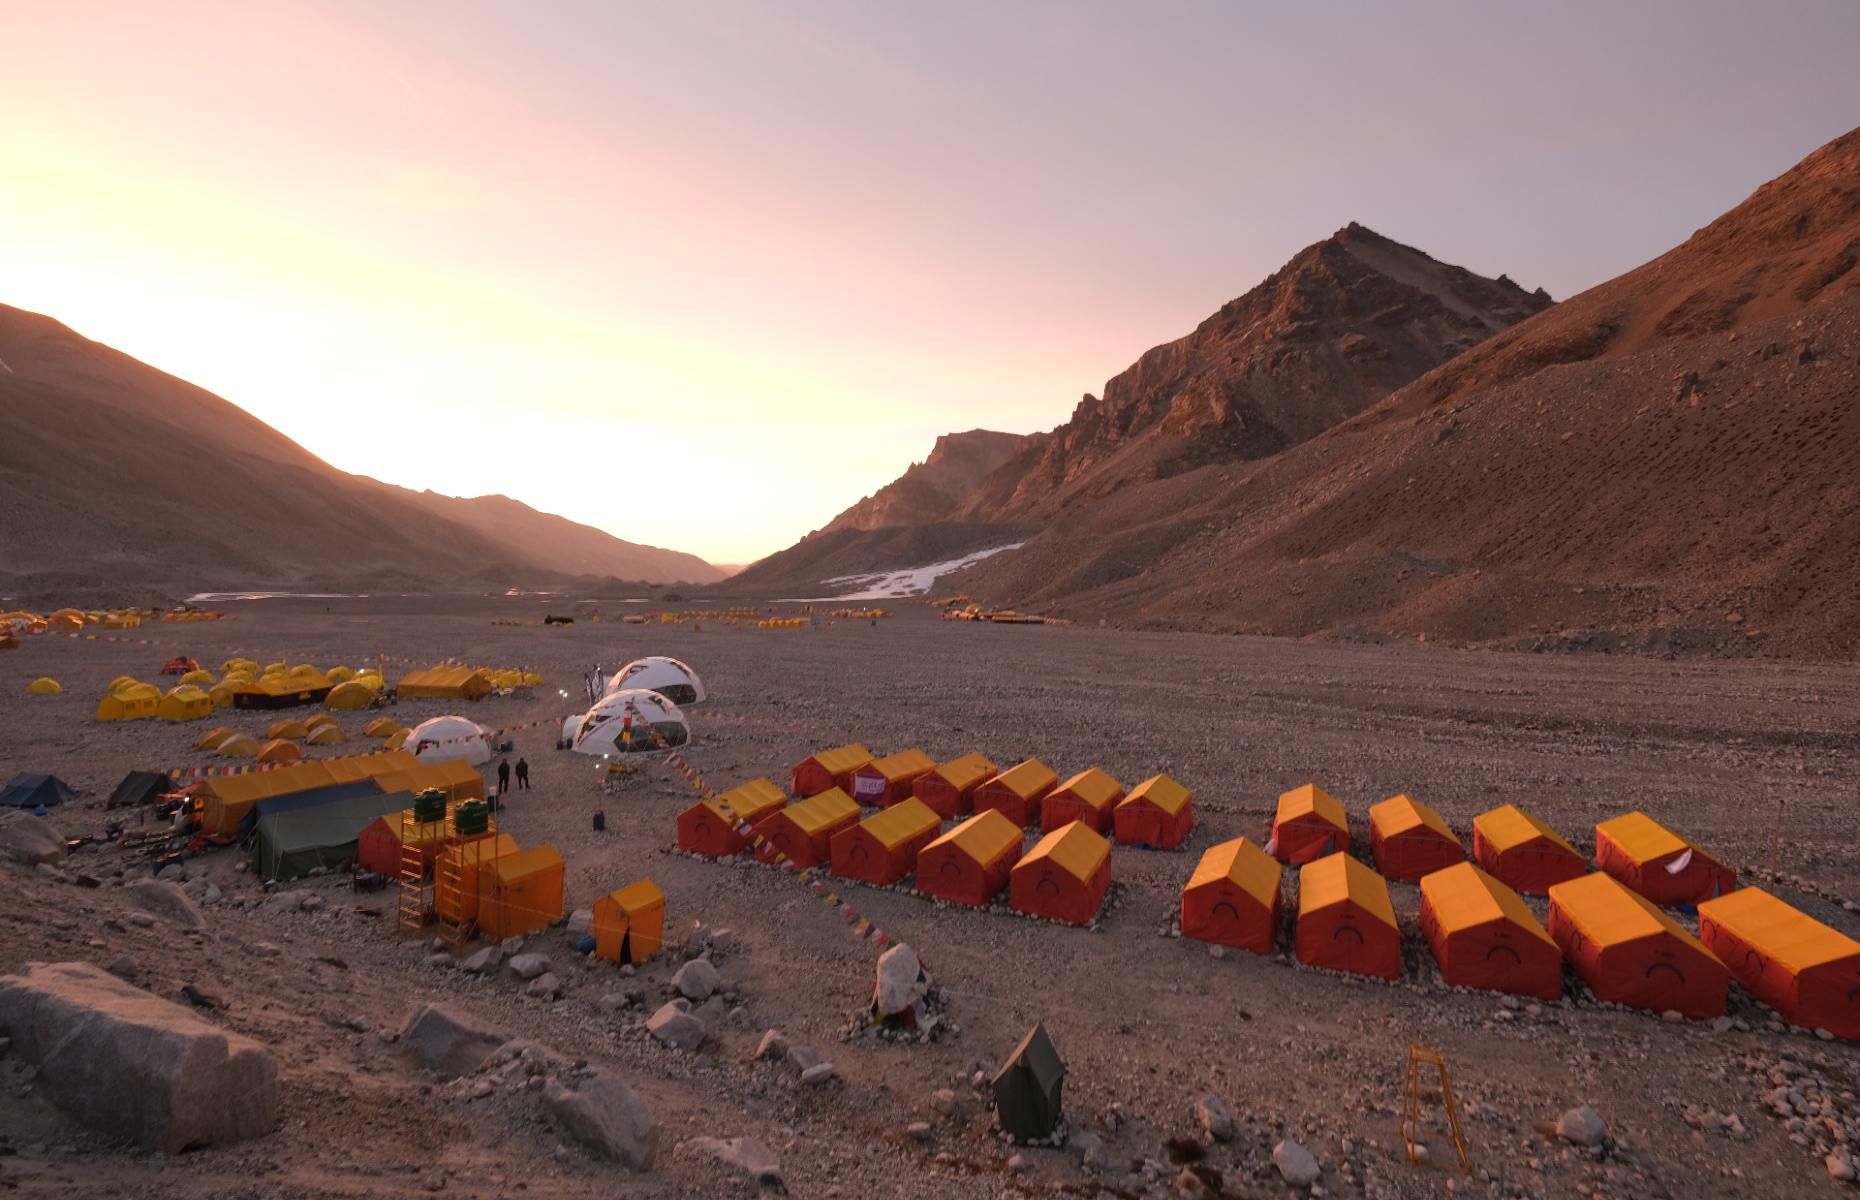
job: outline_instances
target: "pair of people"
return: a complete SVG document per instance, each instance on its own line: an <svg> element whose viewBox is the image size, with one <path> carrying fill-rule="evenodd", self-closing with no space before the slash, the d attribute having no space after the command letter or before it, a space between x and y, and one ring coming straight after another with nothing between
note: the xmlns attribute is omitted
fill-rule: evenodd
<svg viewBox="0 0 1860 1200"><path fill-rule="evenodd" d="M500 759L497 769L498 784L497 791L500 796L509 790L511 775L511 767L508 759ZM526 760L520 757L516 764L515 773L518 787L523 790L529 790L529 768Z"/></svg>

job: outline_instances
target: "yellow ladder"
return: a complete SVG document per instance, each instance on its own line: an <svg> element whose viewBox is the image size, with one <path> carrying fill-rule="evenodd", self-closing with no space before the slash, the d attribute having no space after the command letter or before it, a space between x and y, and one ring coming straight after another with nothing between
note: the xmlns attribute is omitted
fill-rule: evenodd
<svg viewBox="0 0 1860 1200"><path fill-rule="evenodd" d="M464 847L487 839L492 851L490 862L493 868L498 856L497 825L495 816L490 816L485 834L468 842L456 841L436 860L434 871L434 912L440 927L440 935L456 952L461 952L477 932L477 920L465 915L463 875L458 854L464 853ZM483 871L485 863L481 856L478 868ZM448 821L452 820L454 814L448 813Z"/></svg>
<svg viewBox="0 0 1860 1200"><path fill-rule="evenodd" d="M425 927L431 908L431 898L423 860L415 834L416 825L412 817L412 809L402 812L398 919L400 927L418 932Z"/></svg>
<svg viewBox="0 0 1860 1200"><path fill-rule="evenodd" d="M1435 1163L1427 1148L1429 1136L1447 1138L1458 1154L1458 1171L1470 1175L1472 1170L1461 1126L1459 1107L1454 1097L1444 1057L1435 1049L1411 1042L1408 1053L1401 1131L1411 1164L1427 1164L1455 1170L1451 1163ZM1423 1128L1421 1113L1423 1070L1431 1066L1436 1072L1448 1124L1446 1130Z"/></svg>

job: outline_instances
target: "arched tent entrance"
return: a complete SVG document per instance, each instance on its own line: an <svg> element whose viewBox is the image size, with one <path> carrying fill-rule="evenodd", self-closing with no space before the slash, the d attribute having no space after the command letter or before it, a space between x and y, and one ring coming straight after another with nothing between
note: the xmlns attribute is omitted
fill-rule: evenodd
<svg viewBox="0 0 1860 1200"><path fill-rule="evenodd" d="M1024 831L997 811L989 810L978 813L931 842L919 853L916 871L916 888L937 899L974 906L986 905L1008 885L1011 870L1020 858L1024 840Z"/></svg>
<svg viewBox="0 0 1860 1200"><path fill-rule="evenodd" d="M1588 874L1587 860L1543 821L1513 805L1503 805L1474 818L1474 857L1482 868L1508 886L1524 894L1545 895L1553 885Z"/></svg>
<svg viewBox="0 0 1860 1200"><path fill-rule="evenodd" d="M1562 951L1513 890L1469 862L1461 862L1421 878L1420 927L1448 985L1501 991L1555 1001L1562 993Z"/></svg>
<svg viewBox="0 0 1860 1200"><path fill-rule="evenodd" d="M1385 880L1377 873L1348 854L1337 853L1302 866L1300 873L1300 904L1295 933L1295 947L1298 961L1315 966L1391 980L1399 978L1401 962L1399 932Z"/></svg>
<svg viewBox="0 0 1860 1200"><path fill-rule="evenodd" d="M1274 951L1282 910L1282 866L1249 838L1238 838L1207 849L1185 888L1181 900L1180 925L1183 936L1268 955Z"/></svg>
<svg viewBox="0 0 1860 1200"><path fill-rule="evenodd" d="M1369 812L1371 849L1377 868L1386 878L1414 881L1463 861L1464 849L1444 820L1431 808L1404 795L1398 795L1372 806Z"/></svg>

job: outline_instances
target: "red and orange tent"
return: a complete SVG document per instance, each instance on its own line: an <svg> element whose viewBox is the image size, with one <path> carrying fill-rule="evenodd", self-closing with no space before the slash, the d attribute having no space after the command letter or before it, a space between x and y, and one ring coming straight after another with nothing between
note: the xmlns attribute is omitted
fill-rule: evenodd
<svg viewBox="0 0 1860 1200"><path fill-rule="evenodd" d="M979 752L971 752L938 766L913 782L913 796L922 800L946 820L954 820L972 811L974 791L983 783L997 774L997 765Z"/></svg>
<svg viewBox="0 0 1860 1200"><path fill-rule="evenodd" d="M850 793L853 772L871 762L874 756L865 746L857 744L851 744L812 754L792 769L791 790L795 796L810 797L837 787Z"/></svg>
<svg viewBox="0 0 1860 1200"><path fill-rule="evenodd" d="M713 799L702 800L680 813L676 822L678 849L721 859L739 853L749 845L749 835L737 830L746 820L752 827L771 813L785 806L787 799L777 785L764 777L734 787Z"/></svg>
<svg viewBox="0 0 1860 1200"><path fill-rule="evenodd" d="M1103 836L1081 822L1073 822L1045 834L1010 872L1010 902L1015 911L1079 925L1089 924L1100 908L1111 881L1110 844Z"/></svg>
<svg viewBox="0 0 1860 1200"><path fill-rule="evenodd" d="M1194 823L1193 796L1191 790L1165 774L1159 774L1138 784L1113 810L1113 827L1118 843L1167 850L1181 845Z"/></svg>
<svg viewBox="0 0 1860 1200"><path fill-rule="evenodd" d="M1421 878L1420 927L1448 985L1486 989L1557 1000L1562 992L1562 951L1514 891L1471 863L1462 861Z"/></svg>
<svg viewBox="0 0 1860 1200"><path fill-rule="evenodd" d="M1059 783L1056 774L1037 759L1030 758L984 782L975 791L973 801L976 812L997 810L1024 830L1039 816L1041 800Z"/></svg>
<svg viewBox="0 0 1860 1200"><path fill-rule="evenodd" d="M1600 1000L1656 1011L1674 1010L1694 1019L1713 1019L1724 1012L1729 974L1723 962L1655 905L1606 874L1592 873L1550 887L1549 930L1578 974Z"/></svg>
<svg viewBox="0 0 1860 1200"><path fill-rule="evenodd" d="M910 797L915 780L931 772L936 764L922 749L910 749L871 761L855 769L850 776L852 786L849 790L855 800L864 806L888 807Z"/></svg>
<svg viewBox="0 0 1860 1200"><path fill-rule="evenodd" d="M1737 889L1736 872L1687 839L1672 832L1642 812L1635 811L1596 824L1596 859L1602 870L1658 905L1694 905Z"/></svg>
<svg viewBox="0 0 1860 1200"><path fill-rule="evenodd" d="M1215 845L1205 852L1185 888L1181 900L1180 924L1182 936L1239 948L1263 955L1273 953L1282 912L1282 866L1255 843L1243 837Z"/></svg>
<svg viewBox="0 0 1860 1200"><path fill-rule="evenodd" d="M916 888L934 898L976 906L985 905L1007 886L1011 870L1021 856L1025 831L999 812L991 810L978 813L928 844L919 854L916 869Z"/></svg>
<svg viewBox="0 0 1860 1200"><path fill-rule="evenodd" d="M1483 869L1513 889L1526 894L1545 895L1553 885L1588 874L1588 864L1579 852L1541 820L1513 805L1504 805L1476 816L1473 823L1475 860Z"/></svg>
<svg viewBox="0 0 1860 1200"><path fill-rule="evenodd" d="M1860 1039L1860 943L1760 889L1747 886L1698 905L1700 940L1745 988L1795 1026L1827 1030L1843 1039Z"/></svg>
<svg viewBox="0 0 1860 1200"><path fill-rule="evenodd" d="M1347 852L1351 846L1347 817L1342 806L1333 796L1310 783L1280 795L1272 830L1271 852L1282 862L1294 865L1304 864L1337 852Z"/></svg>
<svg viewBox="0 0 1860 1200"><path fill-rule="evenodd" d="M832 835L856 822L860 814L859 806L843 791L836 787L770 813L754 826L754 832L765 840L756 849L756 858L767 863L777 861L777 853L801 870L830 862L830 843Z"/></svg>
<svg viewBox="0 0 1860 1200"><path fill-rule="evenodd" d="M1096 832L1103 833L1111 828L1113 808L1125 797L1124 787L1116 779L1101 769L1093 767L1070 778L1044 797L1041 803L1041 825L1044 830L1056 829L1072 821L1081 821Z"/></svg>
<svg viewBox="0 0 1860 1200"><path fill-rule="evenodd" d="M1403 794L1383 801L1371 807L1369 814L1371 849L1377 868L1386 878L1413 881L1464 860L1464 848L1443 819L1431 808Z"/></svg>
<svg viewBox="0 0 1860 1200"><path fill-rule="evenodd" d="M829 842L833 874L882 886L895 883L914 870L920 851L941 834L941 821L936 812L915 798L908 798L835 833Z"/></svg>
<svg viewBox="0 0 1860 1200"><path fill-rule="evenodd" d="M1335 853L1303 865L1299 875L1299 911L1295 928L1295 953L1304 964L1386 979L1399 978L1401 965L1400 934L1384 878L1347 853Z"/></svg>

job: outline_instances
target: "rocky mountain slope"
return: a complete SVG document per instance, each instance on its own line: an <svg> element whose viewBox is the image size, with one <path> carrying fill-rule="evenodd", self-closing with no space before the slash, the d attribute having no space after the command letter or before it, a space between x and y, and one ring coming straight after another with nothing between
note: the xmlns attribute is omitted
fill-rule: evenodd
<svg viewBox="0 0 1860 1200"><path fill-rule="evenodd" d="M924 461L914 464L898 479L839 514L821 532L877 529L897 526L930 524L954 519L965 506L971 493L992 473L1015 456L1029 438L1023 435L978 429L940 436Z"/></svg>

